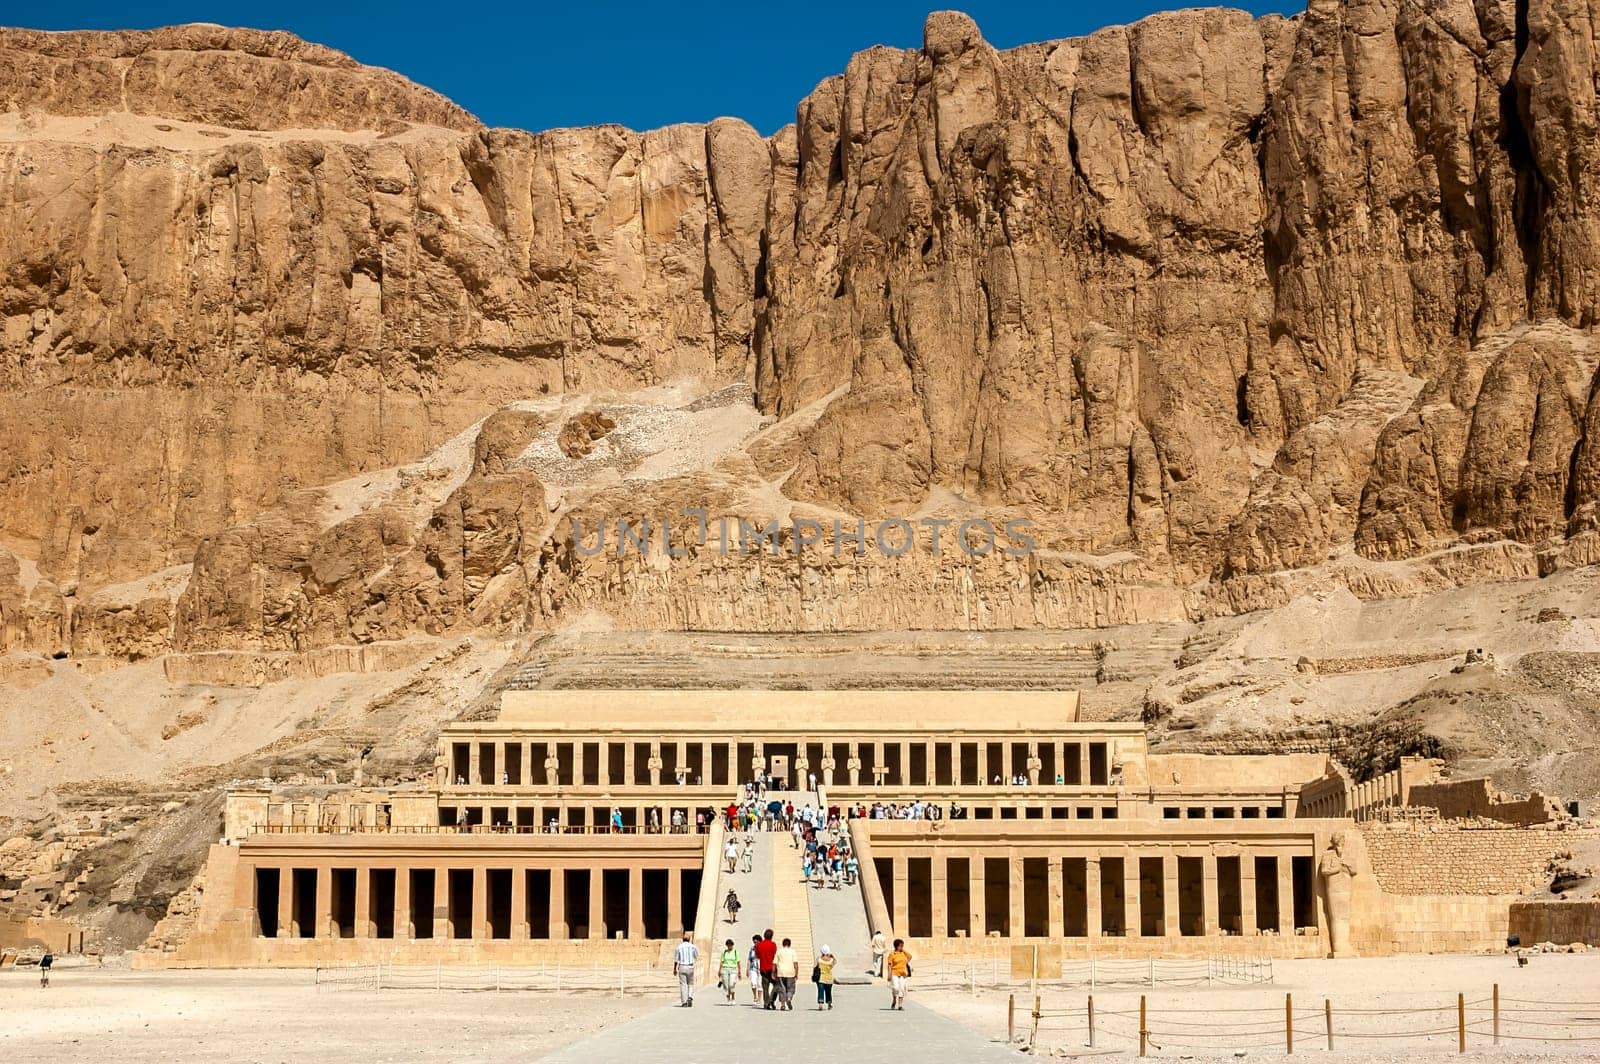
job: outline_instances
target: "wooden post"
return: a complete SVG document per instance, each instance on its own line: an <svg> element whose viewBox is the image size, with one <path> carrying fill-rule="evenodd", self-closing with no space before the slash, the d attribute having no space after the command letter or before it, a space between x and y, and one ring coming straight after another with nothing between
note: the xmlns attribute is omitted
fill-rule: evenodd
<svg viewBox="0 0 1600 1064"><path fill-rule="evenodd" d="M1030 1048L1034 1045L1040 1018L1041 1006L1040 996L1036 992L1033 1001L1032 1019L1028 1043Z"/></svg>
<svg viewBox="0 0 1600 1064"><path fill-rule="evenodd" d="M1015 1039L1015 1027L1014 1023L1015 1003L1015 993L1008 995L1008 1044L1013 1043Z"/></svg>
<svg viewBox="0 0 1600 1064"><path fill-rule="evenodd" d="M1285 1020L1286 1054L1293 1055L1293 1025L1292 1002L1292 994L1286 992L1285 999Z"/></svg>
<svg viewBox="0 0 1600 1064"><path fill-rule="evenodd" d="M1500 1020L1499 997L1499 986L1496 982L1493 986L1493 1044L1498 1046L1500 1041Z"/></svg>
<svg viewBox="0 0 1600 1064"><path fill-rule="evenodd" d="M1094 999L1091 993L1087 1000L1088 1047L1095 1048L1095 1022Z"/></svg>
<svg viewBox="0 0 1600 1064"><path fill-rule="evenodd" d="M1458 993L1458 1053L1464 1054L1466 1049L1466 1037L1464 993Z"/></svg>
<svg viewBox="0 0 1600 1064"><path fill-rule="evenodd" d="M1146 1056L1147 1030L1147 1023L1146 996L1141 994L1139 1017L1139 1054L1141 1058Z"/></svg>
<svg viewBox="0 0 1600 1064"><path fill-rule="evenodd" d="M1325 998L1325 1019L1328 1051L1332 1051L1334 1047L1334 1040L1331 1007L1331 1001Z"/></svg>

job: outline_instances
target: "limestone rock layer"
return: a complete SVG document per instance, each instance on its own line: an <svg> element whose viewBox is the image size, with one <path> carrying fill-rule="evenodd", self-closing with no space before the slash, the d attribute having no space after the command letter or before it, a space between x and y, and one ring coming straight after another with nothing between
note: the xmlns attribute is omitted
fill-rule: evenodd
<svg viewBox="0 0 1600 1064"><path fill-rule="evenodd" d="M1191 618L1273 605L1322 582L1378 598L1476 578L1521 578L1594 561L1600 474L1600 191L1600 11L1591 0L1315 0L1294 19L1215 8L1168 12L1078 38L995 50L964 14L933 13L920 50L868 49L798 103L795 122L766 138L736 119L636 133L616 126L535 133L489 129L432 91L280 33L193 26L125 33L0 32L0 629L0 646L141 656L171 647L304 647L482 625L540 628L587 609L642 628L1074 627ZM1028 519L1039 550L1030 558L623 559L574 550L573 525L684 508L753 517ZM561 428L591 405L683 386L702 401L662 400L576 459L552 450Z"/></svg>

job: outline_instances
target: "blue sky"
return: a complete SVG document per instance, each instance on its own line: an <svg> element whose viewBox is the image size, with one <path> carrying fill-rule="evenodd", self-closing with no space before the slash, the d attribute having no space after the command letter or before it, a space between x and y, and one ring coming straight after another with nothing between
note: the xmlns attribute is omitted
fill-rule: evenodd
<svg viewBox="0 0 1600 1064"><path fill-rule="evenodd" d="M841 71L851 54L875 44L918 47L923 17L938 0L871 0L843 3L828 0L740 3L706 0L698 4L653 2L525 3L495 12L475 3L370 3L363 0L234 0L228 4L174 1L62 2L50 5L11 5L0 21L42 29L143 28L195 20L284 30L347 52L364 62L391 68L450 97L489 124L531 129L616 122L638 129L734 114L767 134L793 119L795 104L823 78ZM1104 25L1127 22L1178 3L1108 0L1098 4L1045 4L973 2L958 6L976 19L986 38L998 47L1084 34ZM1303 2L1243 4L1255 13L1302 11Z"/></svg>

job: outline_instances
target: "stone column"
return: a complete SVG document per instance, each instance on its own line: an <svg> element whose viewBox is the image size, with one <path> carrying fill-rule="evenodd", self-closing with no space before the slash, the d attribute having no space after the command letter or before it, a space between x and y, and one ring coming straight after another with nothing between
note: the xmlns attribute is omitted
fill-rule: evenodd
<svg viewBox="0 0 1600 1064"><path fill-rule="evenodd" d="M1101 872L1099 854L1087 857L1085 862L1086 936L1092 940L1100 938L1102 933L1102 921Z"/></svg>
<svg viewBox="0 0 1600 1064"><path fill-rule="evenodd" d="M1292 858L1288 855L1280 854L1275 857L1278 887L1279 931L1281 935L1293 935L1296 929L1294 910L1294 899L1292 865Z"/></svg>
<svg viewBox="0 0 1600 1064"><path fill-rule="evenodd" d="M1004 783L1009 786L1012 782L1015 772L1012 753L1012 745L1010 741L1003 741L999 744L1002 746L1001 771Z"/></svg>
<svg viewBox="0 0 1600 1064"><path fill-rule="evenodd" d="M925 745L925 758L924 767L925 779L918 782L925 786L933 786L938 777L937 768L937 756L938 744L930 738Z"/></svg>
<svg viewBox="0 0 1600 1064"><path fill-rule="evenodd" d="M1022 938L1025 934L1025 885L1023 860L1014 851L1008 854L1009 878L1009 909L1008 932L1010 938Z"/></svg>
<svg viewBox="0 0 1600 1064"><path fill-rule="evenodd" d="M468 784L480 784L484 782L481 772L481 746L477 740L473 739L469 744Z"/></svg>
<svg viewBox="0 0 1600 1064"><path fill-rule="evenodd" d="M625 784L633 786L635 778L635 758L634 753L635 749L633 741L629 741L624 744L623 767Z"/></svg>
<svg viewBox="0 0 1600 1064"><path fill-rule="evenodd" d="M277 938L286 939L292 937L293 929L293 868L284 866L280 871L278 894L278 923Z"/></svg>
<svg viewBox="0 0 1600 1064"><path fill-rule="evenodd" d="M1178 858L1174 853L1162 857L1164 920L1163 934L1168 937L1177 937L1180 933L1179 887Z"/></svg>
<svg viewBox="0 0 1600 1064"><path fill-rule="evenodd" d="M1041 766L1038 755L1038 743L1030 741L1026 747L1028 761L1027 768L1027 773L1031 784L1037 786L1040 781Z"/></svg>
<svg viewBox="0 0 1600 1064"><path fill-rule="evenodd" d="M354 936L359 939L373 937L373 922L371 918L371 883L372 869L367 867L356 867L356 876L354 924L353 928Z"/></svg>
<svg viewBox="0 0 1600 1064"><path fill-rule="evenodd" d="M1066 777L1065 766L1064 742L1057 741L1052 744L1054 749L1054 772L1061 777L1064 783ZM1047 783L1054 785L1056 780L1052 777Z"/></svg>
<svg viewBox="0 0 1600 1064"><path fill-rule="evenodd" d="M686 782L692 783L692 778L688 764L688 742L679 740L676 745L677 768L676 772L682 773Z"/></svg>
<svg viewBox="0 0 1600 1064"><path fill-rule="evenodd" d="M333 870L329 867L320 867L315 870L316 879L314 929L316 937L338 938L338 930L333 913L332 892Z"/></svg>
<svg viewBox="0 0 1600 1064"><path fill-rule="evenodd" d="M861 763L859 752L859 743L852 741L849 745L849 759L847 763L848 778L850 786L859 786Z"/></svg>
<svg viewBox="0 0 1600 1064"><path fill-rule="evenodd" d="M527 891L528 877L527 868L516 867L511 870L510 919L510 932L512 940L526 940L530 938L531 929L528 917Z"/></svg>
<svg viewBox="0 0 1600 1064"><path fill-rule="evenodd" d="M533 786L535 775L535 767L533 761L533 753L534 745L533 741L522 742L521 769L521 786L528 787Z"/></svg>
<svg viewBox="0 0 1600 1064"><path fill-rule="evenodd" d="M1243 853L1239 859L1240 875L1239 880L1241 923L1241 934L1248 936L1257 934L1256 888L1254 858L1251 853Z"/></svg>
<svg viewBox="0 0 1600 1064"><path fill-rule="evenodd" d="M767 767L764 752L764 743L760 741L753 742L752 762L750 767L753 779L756 773L765 771Z"/></svg>
<svg viewBox="0 0 1600 1064"><path fill-rule="evenodd" d="M911 773L911 743L903 740L900 744L900 761L899 778L895 781L897 785L908 786L912 784Z"/></svg>
<svg viewBox="0 0 1600 1064"><path fill-rule="evenodd" d="M930 862L931 935L936 938L949 938L947 860L935 853Z"/></svg>
<svg viewBox="0 0 1600 1064"><path fill-rule="evenodd" d="M1208 936L1220 934L1220 906L1217 856L1213 853L1207 853L1202 858L1203 921L1202 932Z"/></svg>
<svg viewBox="0 0 1600 1064"><path fill-rule="evenodd" d="M434 939L451 939L454 935L454 929L450 919L449 896L449 869L445 867L436 867L434 871Z"/></svg>
<svg viewBox="0 0 1600 1064"><path fill-rule="evenodd" d="M908 859L903 856L897 856L892 859L893 871L893 899L892 924L896 936L909 937L909 872Z"/></svg>
<svg viewBox="0 0 1600 1064"><path fill-rule="evenodd" d="M488 869L480 866L472 869L472 926L471 937L479 942L490 938L488 904Z"/></svg>
<svg viewBox="0 0 1600 1064"><path fill-rule="evenodd" d="M1048 904L1049 910L1048 921L1048 935L1053 938L1059 938L1065 936L1064 911L1064 890L1062 858L1056 855L1051 855L1047 859Z"/></svg>
<svg viewBox="0 0 1600 1064"><path fill-rule="evenodd" d="M886 744L882 740L873 742L874 752L874 765L872 771L874 786L881 787L885 784L886 770L886 758L885 754Z"/></svg>
<svg viewBox="0 0 1600 1064"><path fill-rule="evenodd" d="M986 935L986 910L984 860L983 856L969 855L969 862L969 935L974 938L983 939Z"/></svg>
<svg viewBox="0 0 1600 1064"><path fill-rule="evenodd" d="M1139 937L1142 933L1140 890L1141 879L1139 859L1135 851L1125 851L1123 861L1125 918L1126 933L1128 937Z"/></svg>
<svg viewBox="0 0 1600 1064"><path fill-rule="evenodd" d="M628 917L627 938L638 942L645 937L643 874L644 870L636 865L628 869L629 881Z"/></svg>
<svg viewBox="0 0 1600 1064"><path fill-rule="evenodd" d="M565 911L565 876L562 867L551 868L550 881L549 923L548 936L551 940L567 940L570 934Z"/></svg>
<svg viewBox="0 0 1600 1064"><path fill-rule="evenodd" d="M1090 766L1090 757L1089 752L1090 744L1086 739L1079 742L1079 777L1081 786L1089 786L1091 781Z"/></svg>
<svg viewBox="0 0 1600 1064"><path fill-rule="evenodd" d="M589 886L589 916L588 939L593 940L605 939L603 878L604 870L599 866L590 867Z"/></svg>
<svg viewBox="0 0 1600 1064"><path fill-rule="evenodd" d="M601 786L608 786L612 783L610 776L609 742L601 738L598 744L597 770L598 776L598 781Z"/></svg>
<svg viewBox="0 0 1600 1064"><path fill-rule="evenodd" d="M501 783L502 776L508 777L508 770L506 756L507 742L497 740L494 744L494 761L493 778L490 783L497 786Z"/></svg>
<svg viewBox="0 0 1600 1064"><path fill-rule="evenodd" d="M402 941L411 940L415 934L411 924L410 899L410 870L404 866L395 871L394 913L393 918L395 939Z"/></svg>
<svg viewBox="0 0 1600 1064"><path fill-rule="evenodd" d="M675 867L668 870L668 892L667 903L668 935L669 939L678 939L685 929L683 919L681 885L682 869Z"/></svg>

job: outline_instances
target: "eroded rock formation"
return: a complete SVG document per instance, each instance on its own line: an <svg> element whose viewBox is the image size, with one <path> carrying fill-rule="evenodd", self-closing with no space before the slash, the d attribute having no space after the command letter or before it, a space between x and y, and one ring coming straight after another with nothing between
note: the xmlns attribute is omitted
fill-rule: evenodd
<svg viewBox="0 0 1600 1064"><path fill-rule="evenodd" d="M298 649L478 626L534 630L593 609L624 625L715 628L1074 627L1192 618L1268 606L1330 582L1372 598L1598 561L1600 319L1596 24L1581 0L1316 0L1296 19L1219 9L1170 12L1080 38L996 51L964 14L935 12L918 50L869 49L798 104L796 122L765 139L736 119L661 129L489 130L433 92L286 35L204 26L119 34L0 31L0 411L0 646L138 657L178 648ZM1026 518L1039 550L1025 559L916 552L904 558L623 557L574 549L572 525L674 514L686 506L747 519ZM614 398L670 383L689 390L612 431L557 441L598 391Z"/></svg>

